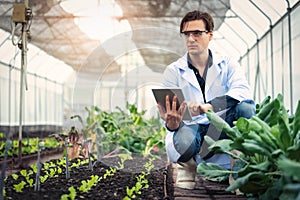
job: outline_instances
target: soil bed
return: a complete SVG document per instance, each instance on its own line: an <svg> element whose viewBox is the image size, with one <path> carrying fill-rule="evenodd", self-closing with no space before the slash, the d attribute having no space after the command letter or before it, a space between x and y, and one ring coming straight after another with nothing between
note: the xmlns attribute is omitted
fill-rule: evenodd
<svg viewBox="0 0 300 200"><path fill-rule="evenodd" d="M33 183L33 187L25 187L22 192L16 192L13 185L22 181L23 180L26 182L25 178L18 172L19 177L17 181L16 181L9 175L6 181L5 180L6 199L14 199L12 200L25 199L51 199L56 200L60 199L63 194L69 194L69 187L79 188L82 180L89 180L91 175L97 175L101 177L112 167L119 166L120 159L116 157L111 158L107 158L95 163L93 170L89 170L87 165L80 168L72 168L70 171L70 178L66 180L66 175L64 171L56 177L47 179L44 183L41 183L40 190L41 191L35 192ZM111 200L115 199L117 200L122 199L127 195L126 190L127 187L132 188L137 182L137 176L141 174L145 169L144 165L150 160L135 156L133 159L124 161L124 169L119 170L112 176L108 176L104 179L100 180L92 189L87 192L82 192L77 189L76 199L107 199ZM145 199L158 200L163 199L168 196L171 200L173 195L172 187L164 187L164 185L168 185L172 186L172 173L170 169L166 171L167 162L163 159L156 159L153 161L154 167L147 177L149 188L141 190L141 194L137 195L137 199ZM35 181L35 174L30 177ZM44 175L42 171L41 173L42 177Z"/></svg>

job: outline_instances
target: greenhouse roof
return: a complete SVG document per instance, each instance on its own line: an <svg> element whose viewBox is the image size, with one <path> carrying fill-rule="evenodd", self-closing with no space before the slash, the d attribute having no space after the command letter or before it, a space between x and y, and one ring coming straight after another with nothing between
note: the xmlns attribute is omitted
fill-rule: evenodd
<svg viewBox="0 0 300 200"><path fill-rule="evenodd" d="M68 0L64 1L54 0L29 0L29 6L32 10L33 16L30 28L30 45L35 46L39 50L34 50L30 46L28 54L28 68L35 72L46 65L66 67L70 66L76 71L93 74L97 73L108 74L120 72L120 63L115 61L129 52L138 51L146 65L156 72L162 72L165 67L185 52L179 33L179 24L183 15L190 10L198 9L211 13L215 20L215 32L212 47L219 52L230 52L234 57L239 58L245 54L287 11L288 6L291 7L299 1L271 0L203 0L199 1L189 0L166 0L162 1L156 0L106 0L84 1L84 5L81 1L76 1L77 9L74 1ZM16 57L16 50L5 54L6 48L11 45L11 38L8 33L11 33L11 19L15 0L5 0L0 2L0 27L2 31L0 32L1 62L8 64ZM101 25L101 19L103 22L103 16L97 19L99 23L99 31L103 33L107 31L106 36L99 39L93 39L79 27L79 20L91 17L84 12L90 10L91 6L95 9L107 6L113 6L109 17L112 23ZM45 63L45 55L58 60L53 63ZM117 24L125 23L129 23L127 27L123 28ZM67 9L68 5L73 5L73 9ZM102 9L103 14L109 13L110 9L106 12ZM97 23L88 28L97 27ZM114 10L118 7L122 12ZM87 2L91 3L90 7Z"/></svg>

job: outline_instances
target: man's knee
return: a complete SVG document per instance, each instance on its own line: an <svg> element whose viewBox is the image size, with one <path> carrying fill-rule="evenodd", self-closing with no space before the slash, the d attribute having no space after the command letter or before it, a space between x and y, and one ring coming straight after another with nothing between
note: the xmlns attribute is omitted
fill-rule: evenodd
<svg viewBox="0 0 300 200"><path fill-rule="evenodd" d="M238 118L241 117L243 117L248 119L251 118L254 114L255 116L255 105L252 103L244 102L239 103L236 107L236 113Z"/></svg>
<svg viewBox="0 0 300 200"><path fill-rule="evenodd" d="M200 138L198 132L197 134L197 129L198 125L190 126L184 126L180 128L177 132L173 133L172 140L172 145L169 146L172 148L167 148L167 153L168 151L171 156L171 151L175 151L178 153L172 153L172 154L176 155L180 155L178 161L183 162L185 162L189 160L198 152L199 152L201 139Z"/></svg>

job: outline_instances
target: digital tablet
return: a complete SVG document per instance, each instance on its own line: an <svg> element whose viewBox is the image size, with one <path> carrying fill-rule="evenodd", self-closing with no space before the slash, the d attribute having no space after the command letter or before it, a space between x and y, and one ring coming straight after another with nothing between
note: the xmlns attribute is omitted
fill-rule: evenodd
<svg viewBox="0 0 300 200"><path fill-rule="evenodd" d="M171 108L172 106L172 102L174 95L177 97L176 109L177 111L181 104L185 99L182 90L179 88L165 88L161 89L152 89L156 102L164 107L165 110L166 108L166 96L169 95L170 103ZM187 107L185 112L183 115L183 120L192 120L192 117L187 105Z"/></svg>

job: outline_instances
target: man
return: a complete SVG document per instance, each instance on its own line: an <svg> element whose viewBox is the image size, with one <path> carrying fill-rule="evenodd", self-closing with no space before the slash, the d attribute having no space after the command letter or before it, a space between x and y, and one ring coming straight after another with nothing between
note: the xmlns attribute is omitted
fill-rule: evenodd
<svg viewBox="0 0 300 200"><path fill-rule="evenodd" d="M203 137L207 134L218 139L222 139L227 138L226 134L218 132L213 125L210 125L205 113L211 109L224 119L230 125L240 117L250 118L255 112L255 104L251 96L250 88L245 77L243 69L238 63L225 56L218 56L213 51L208 48L209 42L213 39L214 21L209 13L197 11L188 12L183 18L180 25L180 32L185 41L187 52L185 55L167 67L164 73L164 86L173 88L178 87L182 89L187 101L182 103L177 111L176 108L176 96L172 99L166 98L166 109L159 105L157 105L162 119L167 130L166 143L166 151L171 162L177 163L177 178L176 183L177 187L189 189L193 189L195 185L196 165L203 161L216 163L225 168L230 169L230 156L223 154L213 154L203 149ZM184 111L188 107L193 117L192 121L183 121L182 118Z"/></svg>

